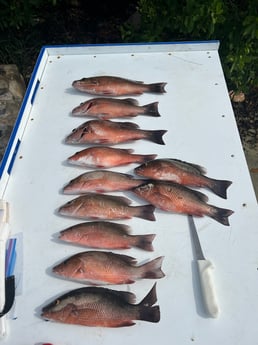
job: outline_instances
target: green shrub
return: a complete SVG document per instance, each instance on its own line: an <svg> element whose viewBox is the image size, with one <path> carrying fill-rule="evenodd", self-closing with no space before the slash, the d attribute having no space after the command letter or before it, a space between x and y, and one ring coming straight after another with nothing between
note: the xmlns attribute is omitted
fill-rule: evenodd
<svg viewBox="0 0 258 345"><path fill-rule="evenodd" d="M56 5L57 0L46 0L48 1L40 0L26 0L22 1L18 0L10 0L8 1L4 0L0 0L0 9L1 7L0 16L0 30L9 29L19 29L23 27L33 25L33 23L37 23L39 11L40 11L40 7L46 4Z"/></svg>
<svg viewBox="0 0 258 345"><path fill-rule="evenodd" d="M251 0L246 1L236 0L139 0L137 6L138 13L140 14L140 24L137 26L127 23L121 27L121 32L123 41L128 42L141 42L197 40L220 40L220 54L224 71L229 88L246 91L251 87L258 85L257 75L258 11L257 0Z"/></svg>

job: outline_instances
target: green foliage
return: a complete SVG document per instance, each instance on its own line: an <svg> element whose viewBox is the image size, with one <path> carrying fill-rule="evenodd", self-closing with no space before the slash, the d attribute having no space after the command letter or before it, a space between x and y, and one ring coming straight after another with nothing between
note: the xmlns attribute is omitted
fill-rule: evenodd
<svg viewBox="0 0 258 345"><path fill-rule="evenodd" d="M137 27L130 23L126 23L121 29L122 38L126 42L141 42L196 40L220 40L220 53L223 67L229 88L246 91L251 87L258 84L257 76L258 18L258 8L256 0L248 0L246 1L236 0L138 0L137 11L140 15L140 23Z"/></svg>
<svg viewBox="0 0 258 345"><path fill-rule="evenodd" d="M48 4L49 5L55 6L58 0L26 0L22 1L18 0L0 0L0 9L1 7L0 16L0 30L9 29L19 29L26 26L30 26L37 22L38 14L38 10L39 12L41 6Z"/></svg>

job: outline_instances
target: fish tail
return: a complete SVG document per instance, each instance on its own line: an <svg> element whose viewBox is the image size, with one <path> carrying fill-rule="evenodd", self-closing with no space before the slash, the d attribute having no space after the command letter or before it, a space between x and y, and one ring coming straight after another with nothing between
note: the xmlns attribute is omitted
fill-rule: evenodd
<svg viewBox="0 0 258 345"><path fill-rule="evenodd" d="M227 199L227 191L228 187L232 184L232 181L222 180L218 180L212 179L212 182L209 187L215 194L225 199Z"/></svg>
<svg viewBox="0 0 258 345"><path fill-rule="evenodd" d="M167 83L166 82L162 82L160 83L156 83L150 84L148 85L149 89L149 92L154 93L166 93L165 87Z"/></svg>
<svg viewBox="0 0 258 345"><path fill-rule="evenodd" d="M148 115L154 117L160 117L160 115L158 109L158 102L155 102L148 104L144 106L144 115Z"/></svg>
<svg viewBox="0 0 258 345"><path fill-rule="evenodd" d="M156 220L154 214L155 206L148 204L149 205L138 206L134 206L134 208L137 212L136 211L135 217L136 217L152 221L154 221Z"/></svg>
<svg viewBox="0 0 258 345"><path fill-rule="evenodd" d="M160 311L159 306L152 306L157 302L156 287L156 283L155 283L152 288L139 304L140 315L138 319L151 322L159 322L160 318Z"/></svg>
<svg viewBox="0 0 258 345"><path fill-rule="evenodd" d="M154 249L152 243L156 235L154 234L149 234L147 235L137 235L137 241L135 246L144 250L149 251L153 251Z"/></svg>
<svg viewBox="0 0 258 345"><path fill-rule="evenodd" d="M217 221L222 224L227 226L231 225L229 223L228 217L234 213L234 211L227 209L220 208L215 206L213 206L212 209L212 211L209 216Z"/></svg>
<svg viewBox="0 0 258 345"><path fill-rule="evenodd" d="M144 307L140 309L140 314L139 319L142 320L150 322L156 323L160 321L160 310L159 306L154 306L152 307Z"/></svg>
<svg viewBox="0 0 258 345"><path fill-rule="evenodd" d="M165 144L162 137L163 137L163 135L168 131L166 130L149 130L148 133L147 138L151 141L158 144L162 145L166 145Z"/></svg>
<svg viewBox="0 0 258 345"><path fill-rule="evenodd" d="M142 270L142 278L151 279L158 279L164 277L165 275L161 268L162 263L164 258L165 257L161 256L141 266Z"/></svg>

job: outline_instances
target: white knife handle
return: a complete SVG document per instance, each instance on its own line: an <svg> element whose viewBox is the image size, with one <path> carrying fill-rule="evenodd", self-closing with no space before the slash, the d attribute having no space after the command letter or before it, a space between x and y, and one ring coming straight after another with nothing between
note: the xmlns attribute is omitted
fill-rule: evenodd
<svg viewBox="0 0 258 345"><path fill-rule="evenodd" d="M204 303L206 310L209 315L209 316L214 318L218 317L219 311L219 309L216 295L212 277L212 271L214 267L213 267L212 263L208 260L197 260L197 263L199 272L200 282L203 298Z"/></svg>

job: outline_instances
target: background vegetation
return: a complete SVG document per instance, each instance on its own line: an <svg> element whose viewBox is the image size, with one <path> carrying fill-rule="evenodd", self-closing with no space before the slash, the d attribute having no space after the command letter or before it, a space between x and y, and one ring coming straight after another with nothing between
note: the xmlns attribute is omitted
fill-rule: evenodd
<svg viewBox="0 0 258 345"><path fill-rule="evenodd" d="M252 87L258 84L257 74L258 30L258 9L257 0L150 0L139 0L137 6L138 11L140 15L140 20L137 27L127 24L122 27L122 39L127 42L152 41L212 40L220 40L220 54L222 61L224 72L230 89L247 91Z"/></svg>
<svg viewBox="0 0 258 345"><path fill-rule="evenodd" d="M97 0L90 2L81 0L0 0L0 63L16 63L25 79L29 78L30 71L26 66L35 64L36 58L42 45L48 44L129 42L175 41L220 39L220 55L229 89L248 91L258 85L257 75L258 17L257 0L147 0L123 1L119 4L115 1L102 2ZM137 21L126 20L135 12L139 15Z"/></svg>

